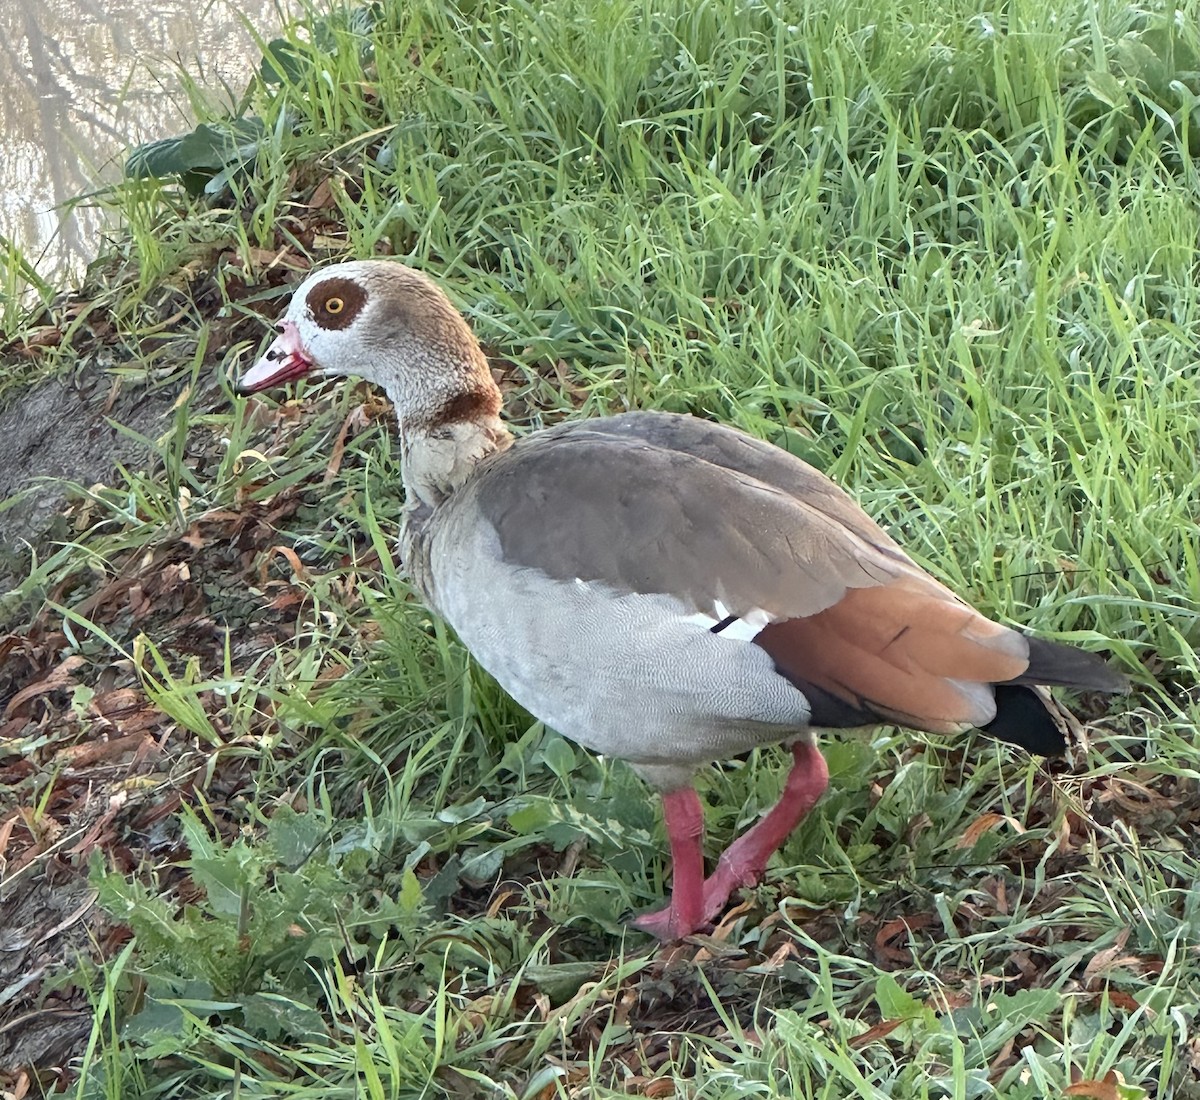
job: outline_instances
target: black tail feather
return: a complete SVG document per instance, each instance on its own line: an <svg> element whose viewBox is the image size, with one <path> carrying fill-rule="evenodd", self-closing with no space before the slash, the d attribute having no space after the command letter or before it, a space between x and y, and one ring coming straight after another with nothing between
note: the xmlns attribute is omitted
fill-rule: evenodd
<svg viewBox="0 0 1200 1100"><path fill-rule="evenodd" d="M1060 756L1067 747L1067 740L1063 730L1051 715L1045 703L1033 689L1016 683L995 685L996 716L992 721L980 727L983 732L997 739L1018 745L1030 753L1045 756Z"/></svg>
<svg viewBox="0 0 1200 1100"><path fill-rule="evenodd" d="M1011 683L1016 684L1055 686L1111 693L1127 692L1129 685L1126 677L1112 668L1101 657L1083 650L1028 635L1029 651L1029 668Z"/></svg>

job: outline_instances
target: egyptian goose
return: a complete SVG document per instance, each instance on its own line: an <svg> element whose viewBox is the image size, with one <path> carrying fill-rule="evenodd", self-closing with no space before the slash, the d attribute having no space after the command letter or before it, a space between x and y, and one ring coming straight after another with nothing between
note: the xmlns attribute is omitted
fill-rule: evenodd
<svg viewBox="0 0 1200 1100"><path fill-rule="evenodd" d="M684 415L642 412L568 422L514 440L500 417L501 395L467 322L430 278L395 261L338 263L310 275L295 292L274 341L237 387L245 395L300 377L357 376L384 388L398 416L406 504L400 547L414 589L512 696L547 725L594 751L623 759L661 794L674 871L670 905L637 919L637 926L665 940L689 935L715 919L735 889L758 882L769 857L823 794L829 777L812 729L892 723L938 733L976 728L1040 754L1061 752L1066 743L1041 684L1113 692L1124 688L1124 679L1091 653L1023 635L982 616L921 569L831 480L786 452L729 427ZM691 781L698 766L777 741L788 745L795 759L778 805L724 851L712 875L704 877L702 807Z"/></svg>

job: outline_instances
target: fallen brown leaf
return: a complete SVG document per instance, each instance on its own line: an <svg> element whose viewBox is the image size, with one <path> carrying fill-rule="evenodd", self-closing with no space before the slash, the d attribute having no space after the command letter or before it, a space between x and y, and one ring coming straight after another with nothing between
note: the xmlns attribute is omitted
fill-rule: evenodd
<svg viewBox="0 0 1200 1100"><path fill-rule="evenodd" d="M319 183L314 190L307 204L310 209L317 210L328 209L336 204L331 178L326 178Z"/></svg>
<svg viewBox="0 0 1200 1100"><path fill-rule="evenodd" d="M0 869L2 869L4 857L18 818L15 813L0 824Z"/></svg>
<svg viewBox="0 0 1200 1100"><path fill-rule="evenodd" d="M1093 987L1097 978L1119 968L1137 965L1140 961L1137 956L1125 954L1124 949L1132 930L1126 926L1117 936L1113 945L1096 953L1086 964L1083 977L1085 986Z"/></svg>
<svg viewBox="0 0 1200 1100"><path fill-rule="evenodd" d="M19 635L15 633L8 633L0 638L0 662L4 661L12 651L20 647L23 643L24 639Z"/></svg>
<svg viewBox="0 0 1200 1100"><path fill-rule="evenodd" d="M291 566L295 579L302 584L308 580L307 571L296 553L292 548L277 544L268 549L267 554L262 558L259 568L259 584L264 588L267 584L268 578L267 574L270 558L275 555L283 556Z"/></svg>
<svg viewBox="0 0 1200 1100"><path fill-rule="evenodd" d="M49 325L32 329L24 338L21 346L17 349L18 353L25 354L36 349L55 346L61 343L63 333L57 326Z"/></svg>
<svg viewBox="0 0 1200 1100"><path fill-rule="evenodd" d="M70 850L70 854L89 854L101 841L102 835L106 833L120 811L128 800L128 792L124 790L119 790L110 797L108 807L104 814L96 821L82 838Z"/></svg>
<svg viewBox="0 0 1200 1100"><path fill-rule="evenodd" d="M1025 830L1017 820L1010 816L989 812L981 815L973 821L964 831L956 843L956 847L960 849L973 847L986 834L994 830L1002 823L1008 823L1018 834L1022 834Z"/></svg>
<svg viewBox="0 0 1200 1100"><path fill-rule="evenodd" d="M939 1014L946 1014L967 1006L972 1002L972 995L966 990L951 991L947 990L937 990L932 993L928 1002L935 1012Z"/></svg>
<svg viewBox="0 0 1200 1100"><path fill-rule="evenodd" d="M879 961L895 965L907 963L911 960L912 952L908 947L895 946L892 941L903 939L906 944L911 932L930 926L934 920L934 914L925 913L899 918L886 922L877 932L874 943L875 952Z"/></svg>
<svg viewBox="0 0 1200 1100"><path fill-rule="evenodd" d="M1064 1096L1073 1097L1089 1097L1093 1100L1120 1100L1119 1086L1120 1082L1115 1072L1111 1071L1102 1079L1090 1079L1078 1082L1067 1087L1063 1091Z"/></svg>
<svg viewBox="0 0 1200 1100"><path fill-rule="evenodd" d="M332 452L323 477L323 483L328 484L335 478L340 469L343 460L346 443L352 428L360 430L366 427L371 420L364 406L358 405L347 416L343 422L333 447Z"/></svg>
<svg viewBox="0 0 1200 1100"><path fill-rule="evenodd" d="M55 759L75 769L82 769L104 761L111 760L127 752L136 752L148 738L143 734L130 734L66 747L55 753Z"/></svg>
<svg viewBox="0 0 1200 1100"><path fill-rule="evenodd" d="M894 1019L880 1022L870 1028L865 1032L853 1038L848 1042L851 1049L858 1050L890 1034L907 1021L901 1019Z"/></svg>
<svg viewBox="0 0 1200 1100"><path fill-rule="evenodd" d="M4 1100L21 1100L28 1095L30 1087L30 1076L23 1070L18 1073L15 1081L10 1086L6 1088L2 1095Z"/></svg>
<svg viewBox="0 0 1200 1100"><path fill-rule="evenodd" d="M984 881L985 888L994 900L996 912L1001 915L1008 915L1009 911L1007 896L1007 884L1002 876L992 876Z"/></svg>
<svg viewBox="0 0 1200 1100"><path fill-rule="evenodd" d="M38 697L63 688L70 684L70 677L73 672L87 663L83 656L76 654L66 658L43 679L17 692L8 703L4 712L5 718L10 718L25 704Z"/></svg>

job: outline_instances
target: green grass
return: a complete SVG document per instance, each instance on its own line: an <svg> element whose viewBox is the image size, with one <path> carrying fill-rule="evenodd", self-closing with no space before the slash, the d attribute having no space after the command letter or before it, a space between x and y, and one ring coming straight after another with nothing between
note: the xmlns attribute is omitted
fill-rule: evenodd
<svg viewBox="0 0 1200 1100"><path fill-rule="evenodd" d="M67 646L96 672L114 662L173 723L173 777L190 776L172 859L142 849L136 876L94 869L105 907L136 933L135 949L80 964L96 1016L77 1096L622 1096L762 1097L1048 1097L1105 1076L1121 1097L1200 1095L1192 1035L1200 1008L1196 730L1200 604L1196 242L1200 221L1191 130L1200 72L1197 6L886 1L768 5L727 0L478 4L382 3L373 18L312 17L270 48L283 70L246 93L261 136L214 204L161 181L129 180L111 193L126 230L92 274L93 302L111 321L118 370L190 387L147 468L77 496L75 542L44 557L9 603L32 622L66 625ZM508 403L517 428L637 406L715 416L787 447L837 478L925 565L993 617L1113 653L1140 686L1097 725L1089 771L1064 777L981 738L965 744L889 730L828 740L831 791L717 943L662 954L622 922L669 886L658 809L629 771L567 744L512 704L409 594L391 559L400 502L387 420L359 388L310 388L278 412L233 400L224 381L266 332L255 311L282 302L292 281L263 261L281 250L315 259L394 252L443 281L513 384ZM769 750L701 776L712 855L778 794L784 762ZM125 569L164 589L148 615L80 601ZM184 563L213 630L182 627L162 577ZM70 337L43 360L69 370L82 355ZM10 257L6 289L25 277Z"/></svg>

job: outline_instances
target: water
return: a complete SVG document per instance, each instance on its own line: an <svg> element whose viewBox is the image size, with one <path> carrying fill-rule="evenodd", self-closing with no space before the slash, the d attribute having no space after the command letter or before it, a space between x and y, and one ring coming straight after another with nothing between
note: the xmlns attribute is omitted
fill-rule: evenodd
<svg viewBox="0 0 1200 1100"><path fill-rule="evenodd" d="M229 102L242 93L261 56L246 23L268 40L278 32L286 13L299 10L299 0L0 0L0 219L0 234L16 242L53 283L76 277L95 254L105 221L97 209L79 208L66 217L60 207L71 198L121 175L121 153L131 144L182 133L191 128L193 114L182 71L220 101Z"/></svg>

